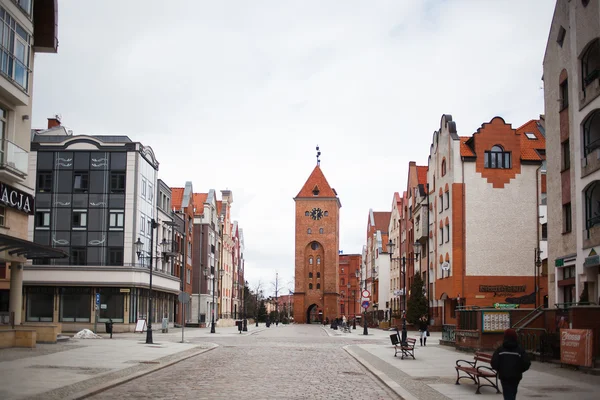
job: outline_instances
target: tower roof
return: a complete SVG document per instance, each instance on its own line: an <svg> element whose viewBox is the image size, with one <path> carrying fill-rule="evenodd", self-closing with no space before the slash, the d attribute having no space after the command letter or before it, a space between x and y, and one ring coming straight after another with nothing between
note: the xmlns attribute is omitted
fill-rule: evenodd
<svg viewBox="0 0 600 400"><path fill-rule="evenodd" d="M300 191L295 198L336 198L337 194L334 189L332 189L321 170L318 164L314 169L304 185Z"/></svg>

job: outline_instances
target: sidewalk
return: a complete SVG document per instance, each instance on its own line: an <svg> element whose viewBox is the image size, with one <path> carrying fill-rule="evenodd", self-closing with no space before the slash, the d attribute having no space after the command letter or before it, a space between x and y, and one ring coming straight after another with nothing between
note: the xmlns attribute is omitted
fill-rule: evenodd
<svg viewBox="0 0 600 400"><path fill-rule="evenodd" d="M181 329L169 329L169 333L162 334L160 330L153 332L153 344L145 344L146 333L134 333L114 334L112 341L107 334L100 334L104 339L74 339L56 344L38 344L35 349L13 348L0 350L0 399L75 399L105 389L168 366L218 347L211 343L193 340L193 339L220 336L250 335L266 329L263 324L258 328L248 325L248 332L239 333L236 327L216 327L216 334L211 334L209 328L185 328L185 343L181 343Z"/></svg>
<svg viewBox="0 0 600 400"><path fill-rule="evenodd" d="M456 386L456 375L455 364L458 359L472 360L474 354L457 351L449 347L439 345L440 332L432 332L425 347L419 347L418 332L408 332L408 337L417 338L415 353L416 360L408 359L401 360L399 355L394 358L394 350L390 342L389 335L394 333L377 329L369 329L369 335L363 337L372 343L345 346L346 351L377 376L405 400L427 399L435 400L440 399L466 400L477 399L502 399L502 394L496 394L495 388L483 387L480 395L475 394L476 386L468 380L461 379L461 384ZM600 379L596 376L586 374L555 364L533 362L530 370L526 372L519 388L519 398L539 398L561 400L586 400L597 399L600 391ZM344 334L328 329L330 336L339 336ZM358 328L349 335L355 336Z"/></svg>

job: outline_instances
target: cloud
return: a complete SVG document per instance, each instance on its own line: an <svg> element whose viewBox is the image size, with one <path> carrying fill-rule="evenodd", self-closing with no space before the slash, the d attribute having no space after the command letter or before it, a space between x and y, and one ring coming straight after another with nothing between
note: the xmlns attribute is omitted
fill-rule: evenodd
<svg viewBox="0 0 600 400"><path fill-rule="evenodd" d="M176 6L157 0L102 1L62 0L59 9L59 54L36 54L33 125L42 128L47 117L60 112L66 125L77 133L124 134L153 147L161 164L160 177L173 187L192 180L196 191L230 188L234 194L233 214L244 230L246 245L246 275L250 283L274 281L277 270L286 282L294 276L294 198L315 165L315 145L321 145L323 172L342 200L340 247L347 253L359 253L366 238L367 209L390 210L393 192L405 190L408 161L426 165L431 138L443 113L453 114L460 135L468 135L497 114L517 126L543 113L542 60L554 5L552 0L492 2L475 0L300 2L232 1L228 2L180 1Z"/></svg>

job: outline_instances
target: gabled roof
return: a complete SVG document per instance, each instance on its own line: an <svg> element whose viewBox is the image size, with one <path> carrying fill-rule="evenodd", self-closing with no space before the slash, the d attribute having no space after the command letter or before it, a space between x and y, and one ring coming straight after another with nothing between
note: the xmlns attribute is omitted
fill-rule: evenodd
<svg viewBox="0 0 600 400"><path fill-rule="evenodd" d="M540 125L538 120L531 120L515 130L521 135L520 141L521 145L521 160L532 161L546 160L545 151L546 145L545 138L540 129ZM536 139L529 139L526 134L534 135ZM542 150L542 154L539 154L537 150Z"/></svg>
<svg viewBox="0 0 600 400"><path fill-rule="evenodd" d="M184 191L184 188L176 187L172 187L171 190L172 190L171 199L171 204L174 209L178 211L180 211L182 207L182 203Z"/></svg>
<svg viewBox="0 0 600 400"><path fill-rule="evenodd" d="M337 193L331 188L319 166L317 165L314 169L304 185L300 191L295 198L308 197L312 198L319 197L337 197Z"/></svg>
<svg viewBox="0 0 600 400"><path fill-rule="evenodd" d="M388 232L390 217L391 219L391 214L390 210L385 212L373 212L374 226L376 230L387 233Z"/></svg>
<svg viewBox="0 0 600 400"><path fill-rule="evenodd" d="M475 155L474 151L472 149L467 143L467 141L472 138L470 137L461 136L459 137L460 141L460 156L463 157L474 157Z"/></svg>
<svg viewBox="0 0 600 400"><path fill-rule="evenodd" d="M416 166L417 170L417 176L418 184L421 185L425 186L427 182L427 176L428 166Z"/></svg>
<svg viewBox="0 0 600 400"><path fill-rule="evenodd" d="M221 213L223 202L220 200L218 200L217 203L217 215L221 215Z"/></svg>
<svg viewBox="0 0 600 400"><path fill-rule="evenodd" d="M207 201L208 193L194 193L193 196L193 201L196 210L194 214L199 215L203 214L204 210L204 203Z"/></svg>

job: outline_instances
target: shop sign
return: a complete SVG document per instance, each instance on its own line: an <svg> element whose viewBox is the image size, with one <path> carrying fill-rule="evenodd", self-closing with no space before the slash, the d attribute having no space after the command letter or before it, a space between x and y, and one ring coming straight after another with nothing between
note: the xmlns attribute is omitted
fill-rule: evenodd
<svg viewBox="0 0 600 400"><path fill-rule="evenodd" d="M34 203L34 199L33 195L24 192L9 185L0 182L0 200L5 206L13 208L30 215L33 215Z"/></svg>
<svg viewBox="0 0 600 400"><path fill-rule="evenodd" d="M592 330L588 329L560 329L560 341L561 363L580 366L591 367L592 365Z"/></svg>
<svg viewBox="0 0 600 400"><path fill-rule="evenodd" d="M526 292L526 285L479 285L479 292L500 292L513 293Z"/></svg>
<svg viewBox="0 0 600 400"><path fill-rule="evenodd" d="M519 304L498 303L495 303L494 306L494 308L499 309L514 309L519 308Z"/></svg>

